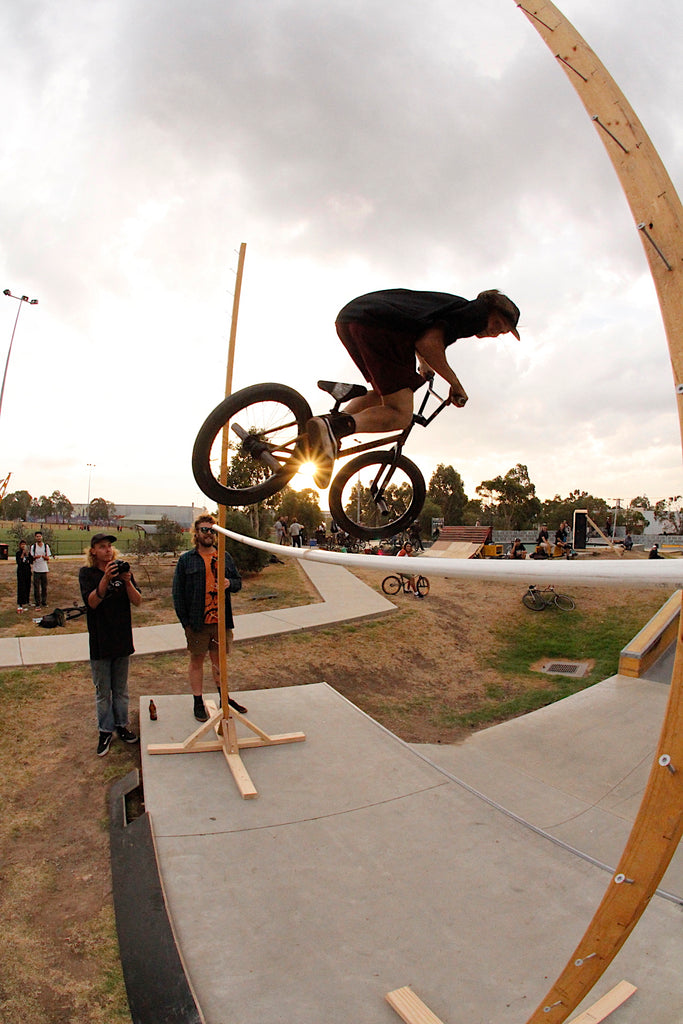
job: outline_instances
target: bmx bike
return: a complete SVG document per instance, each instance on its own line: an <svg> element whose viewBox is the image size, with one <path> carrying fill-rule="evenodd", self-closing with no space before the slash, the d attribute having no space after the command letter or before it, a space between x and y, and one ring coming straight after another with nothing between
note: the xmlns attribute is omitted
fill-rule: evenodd
<svg viewBox="0 0 683 1024"><path fill-rule="evenodd" d="M412 577L402 574L398 575L390 575L384 578L381 585L384 592L389 595L393 596L397 594L402 590L407 594L412 592L410 585L410 581ZM422 575L418 575L416 579L416 585L417 591L423 598L428 595L430 587L429 580Z"/></svg>
<svg viewBox="0 0 683 1024"><path fill-rule="evenodd" d="M536 611L542 611L547 607L553 605L562 610L569 611L575 609L575 601L569 596L557 593L551 585L544 588L539 588L531 584L527 591L522 597L522 602L528 609Z"/></svg>
<svg viewBox="0 0 683 1024"><path fill-rule="evenodd" d="M192 457L193 475L202 492L222 506L246 506L265 501L284 488L296 473L309 459L306 425L312 414L309 404L297 391L283 384L269 383L247 387L227 397L209 414L196 437ZM412 524L422 510L426 494L426 484L420 469L403 454L403 448L415 424L425 427L451 402L435 393L431 379L424 397L410 424L399 433L383 436L364 443L352 442L340 450L338 458L345 459L354 455L338 469L331 482L329 493L329 509L336 523L350 535L364 541L391 537ZM364 386L319 380L318 386L333 397L334 404L330 412L335 414L344 402L368 393ZM221 461L222 431L228 422L237 438L226 484L219 479ZM427 416L424 411L431 399L433 412Z"/></svg>

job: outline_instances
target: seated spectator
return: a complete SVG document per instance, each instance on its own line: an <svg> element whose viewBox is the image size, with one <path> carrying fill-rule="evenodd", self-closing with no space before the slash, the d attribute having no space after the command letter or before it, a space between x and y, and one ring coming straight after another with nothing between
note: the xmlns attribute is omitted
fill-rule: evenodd
<svg viewBox="0 0 683 1024"><path fill-rule="evenodd" d="M508 556L513 559L522 559L526 558L526 549L520 538L515 538L512 545Z"/></svg>
<svg viewBox="0 0 683 1024"><path fill-rule="evenodd" d="M633 547L633 541L631 536L629 532L626 532L625 536L623 540L623 546L625 551L631 551Z"/></svg>
<svg viewBox="0 0 683 1024"><path fill-rule="evenodd" d="M543 525L539 533L536 543L536 554L540 557L552 557L552 549L549 540L549 535L547 526ZM541 552L539 556L539 548Z"/></svg>
<svg viewBox="0 0 683 1024"><path fill-rule="evenodd" d="M651 548L648 555L648 559L662 559L663 557L659 552L657 542Z"/></svg>
<svg viewBox="0 0 683 1024"><path fill-rule="evenodd" d="M417 585L417 575L411 575L407 573L401 573L401 576L407 578L409 588L413 593L416 598L422 599L423 595L418 592ZM398 553L398 557L411 557L413 554L413 549L412 545L407 541Z"/></svg>
<svg viewBox="0 0 683 1024"><path fill-rule="evenodd" d="M555 542L556 548L559 548L560 554L565 555L571 551L571 544L568 540L568 535L569 531L567 522L563 520L560 524L555 534Z"/></svg>

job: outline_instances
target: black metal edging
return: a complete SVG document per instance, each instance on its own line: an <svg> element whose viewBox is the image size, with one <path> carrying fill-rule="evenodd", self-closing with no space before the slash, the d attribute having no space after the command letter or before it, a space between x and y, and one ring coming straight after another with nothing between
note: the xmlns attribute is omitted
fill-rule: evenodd
<svg viewBox="0 0 683 1024"><path fill-rule="evenodd" d="M204 1019L188 980L172 929L158 867L150 815L146 812L128 823L126 811L126 796L140 787L139 770L135 769L112 784L109 794L110 828L110 847L113 897L121 962L133 1024L204 1024Z"/></svg>

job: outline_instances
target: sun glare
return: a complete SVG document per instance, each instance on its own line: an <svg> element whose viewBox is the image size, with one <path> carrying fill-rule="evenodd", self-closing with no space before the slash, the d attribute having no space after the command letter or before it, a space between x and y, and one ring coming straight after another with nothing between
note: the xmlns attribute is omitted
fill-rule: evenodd
<svg viewBox="0 0 683 1024"><path fill-rule="evenodd" d="M316 463L309 461L302 463L297 472L290 482L289 486L296 490L301 490L307 488L319 489L315 487L313 477L316 470Z"/></svg>

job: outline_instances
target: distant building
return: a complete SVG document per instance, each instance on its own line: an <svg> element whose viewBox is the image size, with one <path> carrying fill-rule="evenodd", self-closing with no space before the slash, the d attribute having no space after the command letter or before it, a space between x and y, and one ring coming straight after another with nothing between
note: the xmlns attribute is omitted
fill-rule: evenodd
<svg viewBox="0 0 683 1024"><path fill-rule="evenodd" d="M204 506L187 506L133 505L116 504L112 524L130 527L156 527L164 516L176 522L185 529L189 529L197 517L208 512ZM87 504L74 506L74 520L87 521Z"/></svg>

